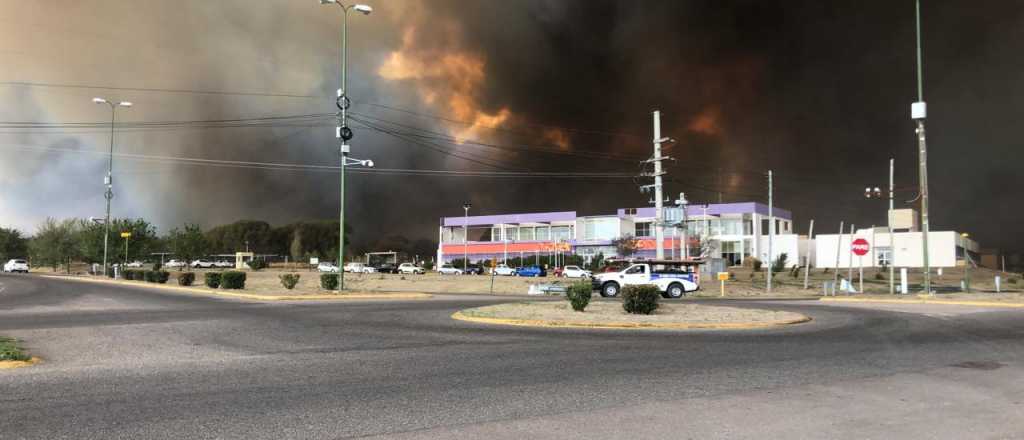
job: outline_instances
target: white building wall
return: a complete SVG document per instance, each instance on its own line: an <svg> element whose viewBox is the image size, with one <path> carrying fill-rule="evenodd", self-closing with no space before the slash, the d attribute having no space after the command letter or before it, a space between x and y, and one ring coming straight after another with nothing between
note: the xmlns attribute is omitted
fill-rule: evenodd
<svg viewBox="0 0 1024 440"><path fill-rule="evenodd" d="M836 268L837 244L840 268L850 267L851 262L853 267L877 267L877 259L874 252L877 247L890 247L889 233L863 229L855 232L852 238L849 234L843 234L840 241L840 236L835 234L821 234L815 236L815 245L814 266L818 268ZM893 259L895 267L923 268L923 254L922 233L918 232L893 233L895 246ZM931 267L954 267L956 263L957 232L951 231L934 231L929 233L929 262ZM851 242L858 238L863 238L869 242L872 251L860 258L851 252Z"/></svg>
<svg viewBox="0 0 1024 440"><path fill-rule="evenodd" d="M782 234L776 235L772 241L772 254L769 258L768 252L769 236L761 236L759 242L759 250L758 257L765 265L770 264L783 253L787 253L787 268L799 264L799 236L795 234Z"/></svg>

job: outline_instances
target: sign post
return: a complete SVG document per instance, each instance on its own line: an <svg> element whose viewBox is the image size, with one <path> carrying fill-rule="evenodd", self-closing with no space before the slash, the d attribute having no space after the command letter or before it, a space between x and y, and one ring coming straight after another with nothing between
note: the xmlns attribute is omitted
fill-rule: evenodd
<svg viewBox="0 0 1024 440"><path fill-rule="evenodd" d="M859 289L860 293L864 293L863 286L863 262L862 257L870 252L871 248L869 242L863 238L857 238L852 242L851 247L852 253L858 256L859 266Z"/></svg>
<svg viewBox="0 0 1024 440"><path fill-rule="evenodd" d="M128 263L128 243L131 236L131 232L125 231L127 232L122 232L121 231L120 236L125 239L125 257L124 264L127 265Z"/></svg>
<svg viewBox="0 0 1024 440"><path fill-rule="evenodd" d="M727 272L718 272L717 277L720 282L720 296L723 297L725 296L725 292L724 288L725 282L729 277L729 273Z"/></svg>

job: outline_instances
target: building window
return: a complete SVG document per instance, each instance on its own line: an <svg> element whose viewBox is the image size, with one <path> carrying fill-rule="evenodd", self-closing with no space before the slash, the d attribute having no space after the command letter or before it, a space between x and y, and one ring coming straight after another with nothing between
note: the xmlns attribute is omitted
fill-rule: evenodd
<svg viewBox="0 0 1024 440"><path fill-rule="evenodd" d="M567 241L572 239L572 227L567 225L568 226L551 226L551 234L550 241Z"/></svg>
<svg viewBox="0 0 1024 440"><path fill-rule="evenodd" d="M635 223L635 231L634 236L639 237L648 237L652 236L651 232L653 231L651 227L652 223L648 222L644 222L642 223Z"/></svg>
<svg viewBox="0 0 1024 440"><path fill-rule="evenodd" d="M535 228L535 239L541 241L546 241L550 239L550 227L546 226L539 226Z"/></svg>
<svg viewBox="0 0 1024 440"><path fill-rule="evenodd" d="M530 241L534 240L534 227L519 227L519 239L522 241Z"/></svg>
<svg viewBox="0 0 1024 440"><path fill-rule="evenodd" d="M875 252L877 261L876 264L878 266L888 266L892 264L892 252L891 247L876 247Z"/></svg>
<svg viewBox="0 0 1024 440"><path fill-rule="evenodd" d="M769 235L769 230L770 224L769 219L762 219L761 222L761 235Z"/></svg>
<svg viewBox="0 0 1024 440"><path fill-rule="evenodd" d="M624 210L624 214L627 216L635 216L636 214L636 208L627 208L625 209Z"/></svg>

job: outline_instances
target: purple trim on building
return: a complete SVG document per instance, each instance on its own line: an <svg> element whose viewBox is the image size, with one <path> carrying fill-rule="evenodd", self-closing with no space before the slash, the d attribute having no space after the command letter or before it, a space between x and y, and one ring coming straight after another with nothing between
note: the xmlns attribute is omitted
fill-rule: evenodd
<svg viewBox="0 0 1024 440"><path fill-rule="evenodd" d="M481 216L468 216L468 226L473 226L503 224L544 223L549 223L559 221L575 221L577 216L575 211L565 211L561 212L533 213ZM443 226L462 226L467 225L466 217L462 216L448 217L443 218Z"/></svg>
<svg viewBox="0 0 1024 440"><path fill-rule="evenodd" d="M707 204L707 214L711 215L756 213L760 215L768 216L768 205L757 202L741 202L743 203ZM640 208L636 208L636 217L647 218L651 218L655 217L655 208L651 207L644 207ZM775 217L787 220L792 220L792 213L788 210L776 207L773 208ZM703 215L705 205L701 204L690 204L687 210L689 215ZM618 209L617 213L620 218L626 216L625 209Z"/></svg>

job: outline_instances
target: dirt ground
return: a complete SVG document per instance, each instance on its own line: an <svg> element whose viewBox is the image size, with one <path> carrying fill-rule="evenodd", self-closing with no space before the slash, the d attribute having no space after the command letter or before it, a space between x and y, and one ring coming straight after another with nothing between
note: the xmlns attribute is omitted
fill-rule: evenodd
<svg viewBox="0 0 1024 440"><path fill-rule="evenodd" d="M496 305L463 310L462 314L473 317L525 320L538 320L560 322L603 323L684 323L688 324L755 323L763 323L800 320L804 316L792 312L679 303L661 303L655 313L648 315L627 314L619 302L595 302L590 304L584 312L575 312L567 302L527 302Z"/></svg>

